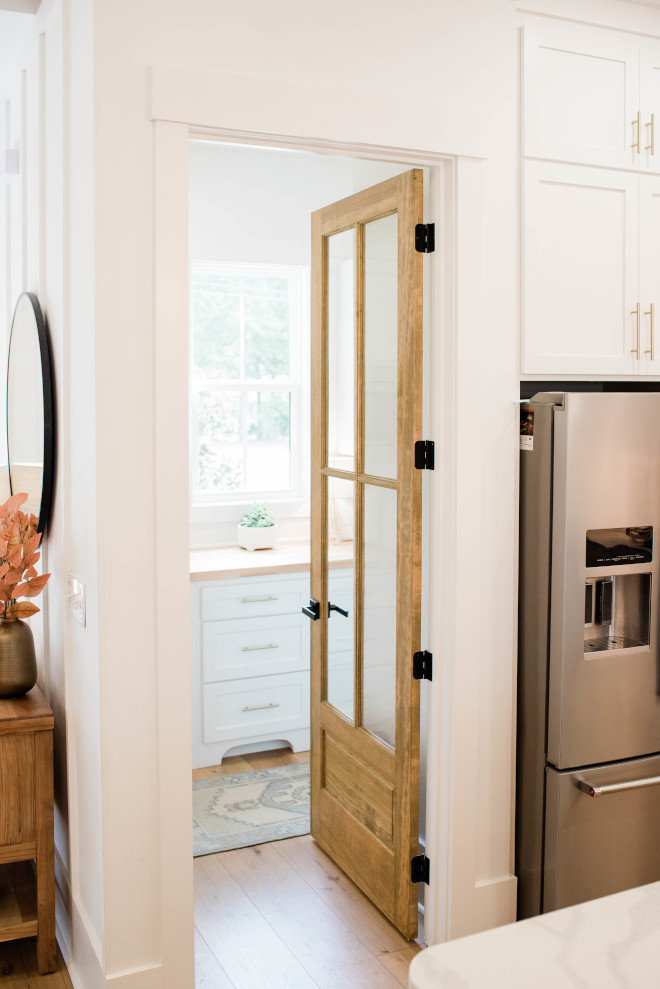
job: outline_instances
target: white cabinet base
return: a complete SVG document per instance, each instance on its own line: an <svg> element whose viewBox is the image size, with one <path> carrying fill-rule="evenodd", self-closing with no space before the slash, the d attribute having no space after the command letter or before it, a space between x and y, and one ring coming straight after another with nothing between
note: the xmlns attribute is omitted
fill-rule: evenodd
<svg viewBox="0 0 660 989"><path fill-rule="evenodd" d="M289 746L294 753L310 750L310 731L308 727L284 731L273 738L273 732L252 736L237 741L236 739L204 744L194 748L193 755L193 769L219 765L225 756L239 755L251 752L260 752Z"/></svg>
<svg viewBox="0 0 660 989"><path fill-rule="evenodd" d="M193 582L191 589L191 620L193 768L201 768L220 764L226 754L288 746L295 752L309 750L309 624L300 611L308 596L309 574L294 573Z"/></svg>

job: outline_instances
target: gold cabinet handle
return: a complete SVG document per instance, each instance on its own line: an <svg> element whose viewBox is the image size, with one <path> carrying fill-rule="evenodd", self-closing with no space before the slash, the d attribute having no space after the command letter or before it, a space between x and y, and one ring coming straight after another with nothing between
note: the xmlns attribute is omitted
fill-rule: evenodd
<svg viewBox="0 0 660 989"><path fill-rule="evenodd" d="M244 712L256 711L266 709L277 708L281 704L272 702L267 704L254 706L245 706L241 709Z"/></svg>
<svg viewBox="0 0 660 989"><path fill-rule="evenodd" d="M257 603L261 602L274 601L278 601L278 596L270 595L265 596L247 597L241 599L241 604Z"/></svg>
<svg viewBox="0 0 660 989"><path fill-rule="evenodd" d="M650 355L650 360L654 361L654 304L651 302L649 311L645 311L644 315L650 317L650 349L643 352Z"/></svg>
<svg viewBox="0 0 660 989"><path fill-rule="evenodd" d="M651 114L650 122L645 124L645 127L651 127L650 136L650 144L645 146L645 150L649 150L651 155L654 156L654 114Z"/></svg>
<svg viewBox="0 0 660 989"><path fill-rule="evenodd" d="M638 362L640 359L640 311L641 307L639 303L638 303L635 310L630 311L632 315L636 316L636 348L631 348L631 353L636 353Z"/></svg>
<svg viewBox="0 0 660 989"><path fill-rule="evenodd" d="M253 651L270 650L279 648L280 647L276 644L269 643L269 644L254 646L243 646L240 650L244 652Z"/></svg>
<svg viewBox="0 0 660 989"><path fill-rule="evenodd" d="M631 122L632 126L637 128L637 140L631 144L631 148L636 148L638 154L641 153L641 111L638 111L636 118Z"/></svg>

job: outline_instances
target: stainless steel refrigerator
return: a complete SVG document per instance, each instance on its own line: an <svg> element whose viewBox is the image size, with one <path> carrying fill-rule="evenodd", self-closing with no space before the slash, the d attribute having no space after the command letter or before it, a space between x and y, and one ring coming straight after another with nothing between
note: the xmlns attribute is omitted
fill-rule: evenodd
<svg viewBox="0 0 660 989"><path fill-rule="evenodd" d="M579 393L536 394L521 414L521 521L516 848L520 919L660 879L660 669L658 615L660 598L660 393Z"/></svg>

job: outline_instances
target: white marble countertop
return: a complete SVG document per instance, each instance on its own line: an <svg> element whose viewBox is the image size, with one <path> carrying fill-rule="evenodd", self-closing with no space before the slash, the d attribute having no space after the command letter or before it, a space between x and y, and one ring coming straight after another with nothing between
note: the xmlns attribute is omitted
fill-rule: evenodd
<svg viewBox="0 0 660 989"><path fill-rule="evenodd" d="M428 948L414 958L409 971L409 989L658 989L660 985L660 886L659 882Z"/></svg>

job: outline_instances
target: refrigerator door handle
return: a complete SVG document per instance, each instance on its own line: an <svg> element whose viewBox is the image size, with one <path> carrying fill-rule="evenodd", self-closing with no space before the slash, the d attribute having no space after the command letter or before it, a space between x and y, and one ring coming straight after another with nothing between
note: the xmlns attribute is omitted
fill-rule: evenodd
<svg viewBox="0 0 660 989"><path fill-rule="evenodd" d="M660 776L656 776L627 781L601 785L593 785L582 777L576 776L575 778L579 789L584 793L591 797L595 797L606 794L636 789L660 784Z"/></svg>

